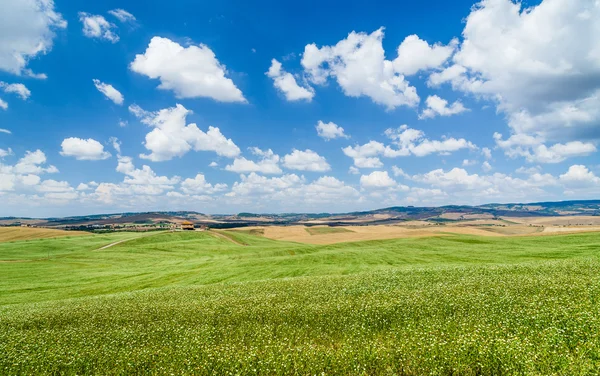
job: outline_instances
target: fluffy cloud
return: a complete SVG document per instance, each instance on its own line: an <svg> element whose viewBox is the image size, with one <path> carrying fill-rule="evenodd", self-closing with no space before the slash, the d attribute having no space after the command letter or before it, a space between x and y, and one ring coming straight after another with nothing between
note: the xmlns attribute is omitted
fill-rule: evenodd
<svg viewBox="0 0 600 376"><path fill-rule="evenodd" d="M310 102L314 96L314 89L309 86L303 87L299 86L294 76L290 73L284 71L280 62L275 59L272 59L272 65L266 73L268 77L272 78L274 86L283 93L288 101L292 101L305 100Z"/></svg>
<svg viewBox="0 0 600 376"><path fill-rule="evenodd" d="M91 38L103 39L108 41L112 43L117 43L120 39L118 35L113 31L117 27L115 25L107 21L103 16L99 15L94 15L84 12L79 12L79 18L83 25L83 33L86 37Z"/></svg>
<svg viewBox="0 0 600 376"><path fill-rule="evenodd" d="M389 109L393 109L399 106L407 106L414 107L419 103L420 99L415 88L406 81L403 75L397 72L392 61L386 60L382 42L384 36L383 27L370 34L351 32L346 39L341 40L335 46L324 46L320 48L313 44L309 44L305 48L301 62L311 82L320 85L325 84L329 77L335 78L345 95L352 97L369 97L376 103L385 106Z"/></svg>
<svg viewBox="0 0 600 376"><path fill-rule="evenodd" d="M86 140L74 137L63 139L61 146L62 149L60 153L63 156L76 158L78 160L103 160L108 158L112 155L105 151L103 145L97 141L91 138Z"/></svg>
<svg viewBox="0 0 600 376"><path fill-rule="evenodd" d="M486 159L490 159L492 158L491 149L485 147L481 149L482 156L483 155Z"/></svg>
<svg viewBox="0 0 600 376"><path fill-rule="evenodd" d="M350 138L344 133L344 129L333 122L325 123L323 121L319 120L316 127L318 136L326 140L329 140L337 138Z"/></svg>
<svg viewBox="0 0 600 376"><path fill-rule="evenodd" d="M585 0L545 0L535 6L524 8L522 3L509 0L482 0L474 7L467 18L463 33L463 40L452 60L453 65L441 73L433 75L429 80L431 85L450 81L455 89L496 101L499 110L507 114L511 128L515 134L537 135L548 141L561 141L588 138L600 139L600 39L596 37L600 29L600 2Z"/></svg>
<svg viewBox="0 0 600 376"><path fill-rule="evenodd" d="M117 18L119 21L124 22L131 22L136 21L136 20L135 16L123 9L114 9L107 12L109 13L109 14Z"/></svg>
<svg viewBox="0 0 600 376"><path fill-rule="evenodd" d="M308 149L304 151L294 149L291 154L285 155L283 159L283 164L287 169L306 171L323 172L331 170L330 166L327 162L325 158L313 151Z"/></svg>
<svg viewBox="0 0 600 376"><path fill-rule="evenodd" d="M232 158L240 154L240 150L231 139L227 139L218 128L210 126L207 132L200 130L195 123L186 125L186 118L191 112L178 103L175 107L164 109L157 112L148 112L135 105L130 106L129 110L145 124L154 128L151 132L146 135L144 146L152 153L139 155L142 158L157 161L163 161L182 156L192 149L196 151L212 151L221 156Z"/></svg>
<svg viewBox="0 0 600 376"><path fill-rule="evenodd" d="M276 202L285 210L297 210L300 204L304 210L323 210L323 204L331 208L342 203L355 202L360 195L356 189L333 177L324 176L310 183L306 183L306 179L295 174L290 174L269 178L253 173L241 176L241 181L234 183L231 191L226 195L228 201L239 205L244 204L262 205L267 202Z"/></svg>
<svg viewBox="0 0 600 376"><path fill-rule="evenodd" d="M565 174L560 175L560 181L566 185L571 187L584 186L594 186L597 188L600 184L600 178L598 177L586 167L582 165L572 165Z"/></svg>
<svg viewBox="0 0 600 376"><path fill-rule="evenodd" d="M184 193L188 195L211 195L217 192L223 191L227 189L227 184L219 184L213 185L207 182L203 174L197 174L195 178L191 179L192 178L185 179L181 184L181 188Z"/></svg>
<svg viewBox="0 0 600 376"><path fill-rule="evenodd" d="M60 13L56 12L54 6L54 0L4 0L2 4L2 12L0 12L0 69L18 75L27 75L36 78L45 78L44 74L36 74L26 68L28 61L38 55L48 53L52 48L56 30L66 28L67 24L63 19Z"/></svg>
<svg viewBox="0 0 600 376"><path fill-rule="evenodd" d="M2 110L6 110L8 109L8 105L4 100L0 99L0 108L4 109Z"/></svg>
<svg viewBox="0 0 600 376"><path fill-rule="evenodd" d="M30 90L24 85L20 83L10 84L0 81L0 89L1 89L6 93L13 93L17 95L22 99L25 100L29 98L31 94Z"/></svg>
<svg viewBox="0 0 600 376"><path fill-rule="evenodd" d="M463 149L477 150L477 146L471 142L464 139L448 138L441 140L430 140L425 137L425 133L419 130L409 128L406 124L396 129L387 129L385 132L386 136L392 140L400 148L396 151L387 150L388 156L405 156L411 154L420 157L435 153L442 154L448 154Z"/></svg>
<svg viewBox="0 0 600 376"><path fill-rule="evenodd" d="M40 149L33 152L29 151L13 166L0 163L0 192L13 191L21 189L25 189L39 184L41 179L39 175L50 173L57 173L58 169L52 165L46 166L46 156ZM0 158L5 157L12 154L12 150L0 150Z"/></svg>
<svg viewBox="0 0 600 376"><path fill-rule="evenodd" d="M181 181L180 177L176 176L170 178L166 176L158 176L148 165L143 165L141 169L136 168L131 157L123 156L118 156L118 163L116 171L125 175L123 182L118 184L110 183L102 183L98 184L91 198L105 204L120 203L125 205L129 205L134 202L142 201L151 202L157 197L173 190L176 184ZM132 201L132 196L136 199Z"/></svg>
<svg viewBox="0 0 600 376"><path fill-rule="evenodd" d="M102 82L97 79L93 79L93 82L98 91L99 91L116 104L118 105L122 105L124 101L123 95L111 85Z"/></svg>
<svg viewBox="0 0 600 376"><path fill-rule="evenodd" d="M361 175L360 181L361 187L366 188L391 188L396 186L399 184L395 180L390 177L387 171L374 171L368 175Z"/></svg>
<svg viewBox="0 0 600 376"><path fill-rule="evenodd" d="M463 104L459 101L455 101L452 105L448 106L448 101L443 99L436 95L427 97L426 102L427 108L419 115L419 119L435 118L437 116L450 116L462 113L469 110L463 106Z"/></svg>
<svg viewBox="0 0 600 376"><path fill-rule="evenodd" d="M280 174L283 172L279 166L280 156L273 153L271 149L264 151L256 147L250 149L253 154L261 158L258 162L246 159L245 157L235 158L232 164L226 166L224 170L239 173L259 172L265 174Z"/></svg>
<svg viewBox="0 0 600 376"><path fill-rule="evenodd" d="M7 148L9 149L0 149L0 158L3 158L7 156L12 155L12 153L13 153L11 148Z"/></svg>
<svg viewBox="0 0 600 376"><path fill-rule="evenodd" d="M501 134L495 132L494 138L498 147L504 150L505 154L510 158L525 157L529 162L536 163L560 163L568 158L586 156L598 151L596 147L593 143L584 143L580 141L573 141L562 144L558 143L548 147L542 143L542 138L530 136L523 134L512 135L508 139L504 140Z"/></svg>
<svg viewBox="0 0 600 376"><path fill-rule="evenodd" d="M492 170L493 168L489 162L488 161L484 161L482 164L482 169L484 172L488 172Z"/></svg>
<svg viewBox="0 0 600 376"><path fill-rule="evenodd" d="M158 79L162 82L157 88L174 91L178 98L189 98L206 97L223 102L240 102L245 103L246 99L230 78L226 77L226 67L218 61L213 51L207 46L203 44L185 47L167 38L153 37L144 54L139 54L129 66L132 71L145 75L153 79Z"/></svg>
<svg viewBox="0 0 600 376"><path fill-rule="evenodd" d="M369 143L362 145L349 146L342 149L344 154L354 160L354 166L358 168L378 168L384 166L378 156L385 152L386 148L382 143L375 141L370 141Z"/></svg>
<svg viewBox="0 0 600 376"><path fill-rule="evenodd" d="M422 70L434 69L439 67L447 61L452 55L456 48L458 41L454 39L449 45L445 46L438 44L431 46L425 41L420 39L417 35L409 35L397 49L398 56L393 62L395 70L400 73L408 76L413 75Z"/></svg>

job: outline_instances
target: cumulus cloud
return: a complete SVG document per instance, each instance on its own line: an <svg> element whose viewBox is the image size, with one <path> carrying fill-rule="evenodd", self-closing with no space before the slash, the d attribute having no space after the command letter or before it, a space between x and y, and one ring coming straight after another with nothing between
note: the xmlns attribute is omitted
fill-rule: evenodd
<svg viewBox="0 0 600 376"><path fill-rule="evenodd" d="M139 155L141 158L156 161L164 161L183 156L190 150L201 151L212 151L221 156L232 158L240 155L240 150L231 139L226 138L217 127L210 126L207 132L200 130L195 123L186 125L186 116L192 112L179 104L174 107L154 112L148 112L136 105L130 105L129 110L145 124L154 129L146 135L144 145L152 153Z"/></svg>
<svg viewBox="0 0 600 376"><path fill-rule="evenodd" d="M112 43L117 43L120 38L113 30L116 29L116 25L107 21L102 15L94 15L84 12L79 12L79 19L83 26L83 33L85 37L106 40Z"/></svg>
<svg viewBox="0 0 600 376"><path fill-rule="evenodd" d="M237 102L246 103L246 99L230 78L226 77L227 71L225 66L218 61L213 51L207 46L203 44L185 47L167 38L153 37L150 42L144 54L137 54L135 60L129 65L132 71L145 75L152 79L159 79L161 83L157 88L165 90L172 90L178 98L189 98L206 97L222 102Z"/></svg>
<svg viewBox="0 0 600 376"><path fill-rule="evenodd" d="M522 3L509 0L483 0L474 6L465 23L462 43L452 59L452 65L441 73L432 75L428 83L435 86L449 81L455 89L495 101L499 110L505 113L514 134L540 135L545 141L564 141L580 139L600 139L600 39L596 37L600 28L600 2L584 0L544 0L537 5L525 8Z"/></svg>
<svg viewBox="0 0 600 376"><path fill-rule="evenodd" d="M426 102L427 108L423 110L421 114L419 115L419 119L423 119L434 118L437 116L442 116L446 117L462 113L469 110L459 101L456 101L449 106L447 101L436 95L427 97Z"/></svg>
<svg viewBox="0 0 600 376"><path fill-rule="evenodd" d="M369 143L362 145L349 146L342 149L345 155L353 159L355 168L379 168L383 166L383 164L378 156L384 153L386 148L382 143L375 141L370 141Z"/></svg>
<svg viewBox="0 0 600 376"><path fill-rule="evenodd" d="M217 192L223 191L227 189L227 184L219 184L213 185L207 182L205 176L202 174L197 174L194 179L188 178L181 182L181 188L184 193L188 195L211 195Z"/></svg>
<svg viewBox="0 0 600 376"><path fill-rule="evenodd" d="M283 166L289 169L304 171L323 172L331 170L331 168L324 157L321 156L317 153L309 149L302 151L294 149L291 154L285 155L283 159Z"/></svg>
<svg viewBox="0 0 600 376"><path fill-rule="evenodd" d="M265 174L280 174L283 172L279 166L280 159L279 155L274 154L271 149L264 151L255 147L249 149L253 154L261 158L259 161L255 161L249 160L244 157L235 158L232 164L226 166L224 170L239 173L259 172Z"/></svg>
<svg viewBox="0 0 600 376"><path fill-rule="evenodd" d="M384 36L383 27L370 34L353 32L333 46L324 46L320 48L315 44L310 44L305 47L301 63L311 82L318 85L324 85L329 77L334 78L342 89L345 95L352 97L368 97L376 103L384 106L391 110L399 106L417 106L420 100L415 87L411 86L402 74L397 72L392 61L386 60L382 42Z"/></svg>
<svg viewBox="0 0 600 376"><path fill-rule="evenodd" d="M409 35L397 49L398 56L393 62L395 70L400 73L408 76L413 75L423 70L435 69L441 66L453 55L459 40L453 39L450 44L446 46L439 44L429 45L426 41L422 40L416 35Z"/></svg>
<svg viewBox="0 0 600 376"><path fill-rule="evenodd" d="M395 180L390 177L387 171L374 171L368 175L361 175L360 181L361 187L366 188L391 188L396 186L399 184Z"/></svg>
<svg viewBox="0 0 600 376"><path fill-rule="evenodd" d="M488 172L492 170L493 168L489 162L488 161L484 161L482 164L482 169L484 172Z"/></svg>
<svg viewBox="0 0 600 376"><path fill-rule="evenodd" d="M311 101L315 94L313 88L307 85L305 87L298 85L295 77L290 73L284 71L280 62L275 59L272 59L272 63L269 69L266 73L267 76L273 79L274 87L283 93L288 101L293 101L306 100L307 102Z"/></svg>
<svg viewBox="0 0 600 376"><path fill-rule="evenodd" d="M58 169L51 165L46 165L47 160L45 154L40 150L34 151L27 151L25 155L17 161L16 165L7 165L0 162L0 192L8 192L18 190L21 188L28 188L37 185L41 180L40 175L46 174L57 173ZM12 154L12 149L0 150L0 158L7 156Z"/></svg>
<svg viewBox="0 0 600 376"><path fill-rule="evenodd" d="M78 160L102 160L107 159L112 155L104 150L104 146L96 140L90 138L86 140L74 137L69 137L71 138L64 139L61 145L62 151L59 153L63 156L76 158Z"/></svg>
<svg viewBox="0 0 600 376"><path fill-rule="evenodd" d="M316 127L318 136L326 140L329 140L337 138L350 138L344 132L344 128L332 122L326 123L320 120L319 120Z"/></svg>
<svg viewBox="0 0 600 376"><path fill-rule="evenodd" d="M25 100L29 98L31 94L30 90L23 84L19 83L9 84L5 82L0 81L0 89L1 89L6 93L13 93L17 95L22 99Z"/></svg>
<svg viewBox="0 0 600 376"><path fill-rule="evenodd" d="M124 101L123 95L111 85L102 82L97 79L93 79L93 82L97 90L104 94L106 98L110 99L113 102L118 105L122 105Z"/></svg>
<svg viewBox="0 0 600 376"><path fill-rule="evenodd" d="M241 175L241 181L235 183L227 196L228 201L238 204L244 204L262 202L276 202L284 209L292 210L300 205L306 210L318 208L322 209L324 204L330 207L343 203L355 202L360 195L356 189L347 185L342 181L330 176L323 176L312 182L307 183L304 177L293 174L286 174L279 177L268 178L254 173L247 175Z"/></svg>
<svg viewBox="0 0 600 376"><path fill-rule="evenodd" d="M2 110L6 110L8 109L8 105L7 102L6 102L0 98L0 108L4 109Z"/></svg>
<svg viewBox="0 0 600 376"><path fill-rule="evenodd" d="M483 147L481 150L482 155L487 159L491 159L492 157L491 149L486 147Z"/></svg>
<svg viewBox="0 0 600 376"><path fill-rule="evenodd" d="M136 21L136 19L134 15L130 13L123 9L115 9L107 11L109 14L115 17L120 21L125 23L126 22L132 22Z"/></svg>
<svg viewBox="0 0 600 376"><path fill-rule="evenodd" d="M0 12L0 70L19 75L25 75L37 78L45 78L45 74L36 74L26 68L29 61L38 56L48 53L52 48L56 30L66 28L67 23L55 9L54 0L4 0L2 4L2 12Z"/></svg>
<svg viewBox="0 0 600 376"><path fill-rule="evenodd" d="M548 147L542 143L543 138L530 136L523 134L516 134L511 136L505 140L500 133L495 132L494 137L497 146L502 149L507 156L511 158L524 157L528 161L532 163L559 163L569 158L585 156L589 155L597 151L596 145L590 143L584 143L580 141L572 141L564 144L558 143Z"/></svg>
<svg viewBox="0 0 600 376"><path fill-rule="evenodd" d="M477 150L477 146L471 142L464 139L448 138L441 140L430 140L425 137L425 133L420 130L409 128L406 124L396 129L389 128L385 132L386 136L392 140L398 146L398 150L388 150L387 153L390 156L401 156L414 155L420 157L435 153L445 155L463 149Z"/></svg>
<svg viewBox="0 0 600 376"><path fill-rule="evenodd" d="M560 181L568 186L572 187L583 186L594 186L597 188L600 184L600 178L598 177L585 166L583 165L572 165L565 174L560 175Z"/></svg>

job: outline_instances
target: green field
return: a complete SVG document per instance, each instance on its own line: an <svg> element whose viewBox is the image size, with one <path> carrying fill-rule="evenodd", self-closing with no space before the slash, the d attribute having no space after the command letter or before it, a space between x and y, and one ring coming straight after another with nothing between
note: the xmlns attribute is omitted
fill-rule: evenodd
<svg viewBox="0 0 600 376"><path fill-rule="evenodd" d="M8 374L352 374L445 375L550 374L575 375L600 374L600 233L538 237L488 237L454 236L373 241L320 246L279 242L241 232L229 232L226 238L204 232L157 233L98 250L105 245L141 235L117 234L0 243L0 375Z"/></svg>

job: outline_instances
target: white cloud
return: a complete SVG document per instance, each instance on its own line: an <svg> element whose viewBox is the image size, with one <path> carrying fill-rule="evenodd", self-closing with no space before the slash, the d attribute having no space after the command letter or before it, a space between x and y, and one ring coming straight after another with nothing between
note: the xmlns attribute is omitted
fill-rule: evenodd
<svg viewBox="0 0 600 376"><path fill-rule="evenodd" d="M322 210L325 204L328 208L335 207L341 203L355 202L360 195L356 189L333 177L323 176L312 182L307 184L304 178L294 174L290 174L269 178L253 173L241 176L241 181L234 183L230 192L226 195L228 201L238 205L249 204L257 206L275 202L284 210L296 210L300 207L304 210Z"/></svg>
<svg viewBox="0 0 600 376"><path fill-rule="evenodd" d="M207 46L203 44L185 47L167 38L153 37L144 54L138 54L135 59L130 65L130 70L161 81L159 89L174 91L178 98L189 98L206 97L223 102L239 102L246 103L246 99L230 78L226 77L226 67L218 61L213 51Z"/></svg>
<svg viewBox="0 0 600 376"><path fill-rule="evenodd" d="M114 150L119 154L121 154L121 143L118 138L114 137L110 137L109 140Z"/></svg>
<svg viewBox="0 0 600 376"><path fill-rule="evenodd" d="M349 146L342 149L344 154L354 160L354 166L358 168L378 168L383 166L383 164L377 155L383 154L385 150L385 146L383 144L376 141L370 141L369 143L362 145Z"/></svg>
<svg viewBox="0 0 600 376"><path fill-rule="evenodd" d="M48 53L52 48L56 30L66 28L67 22L63 20L61 14L55 11L53 0L3 0L0 15L0 69L18 75L27 75L36 78L45 78L44 74L36 74L26 68L29 61L37 56Z"/></svg>
<svg viewBox="0 0 600 376"><path fill-rule="evenodd" d="M360 170L354 166L350 166L349 170L348 171L349 174L356 175L360 174Z"/></svg>
<svg viewBox="0 0 600 376"><path fill-rule="evenodd" d="M180 179L178 176L171 178L164 176L158 176L148 165L143 165L141 169L135 168L132 157L123 156L119 156L116 171L125 174L124 183L131 185L138 185L142 186L146 185L169 186L179 183Z"/></svg>
<svg viewBox="0 0 600 376"><path fill-rule="evenodd" d="M97 79L93 79L93 82L98 91L99 91L103 94L109 99L113 102L118 105L122 105L124 101L123 95L111 85L102 82Z"/></svg>
<svg viewBox="0 0 600 376"><path fill-rule="evenodd" d="M194 179L189 178L184 180L181 184L181 188L184 193L188 195L197 195L201 194L206 195L211 195L217 192L223 191L227 189L227 184L219 184L213 185L207 182L203 174L197 174Z"/></svg>
<svg viewBox="0 0 600 376"><path fill-rule="evenodd" d="M542 143L542 139L538 137L534 137L523 134L515 134L504 140L501 134L495 132L494 137L497 146L504 150L505 154L510 158L525 157L529 162L536 163L559 163L569 158L585 156L589 155L597 151L596 145L590 143L584 143L580 141L573 141L562 144L558 143L548 147Z"/></svg>
<svg viewBox="0 0 600 376"><path fill-rule="evenodd" d="M108 158L112 155L105 151L103 145L97 141L91 138L86 140L74 137L69 137L71 138L64 139L61 145L62 151L59 153L63 156L76 158L78 160L103 160Z"/></svg>
<svg viewBox="0 0 600 376"><path fill-rule="evenodd" d="M4 100L0 99L0 108L4 109L2 110L6 110L8 109L8 105Z"/></svg>
<svg viewBox="0 0 600 376"><path fill-rule="evenodd" d="M0 89L7 93L13 93L17 95L22 99L25 100L29 98L31 94L30 90L24 85L20 83L10 84L0 81Z"/></svg>
<svg viewBox="0 0 600 376"><path fill-rule="evenodd" d="M13 154L13 152L11 148L7 148L9 149L0 149L0 158L4 158L5 157Z"/></svg>
<svg viewBox="0 0 600 376"><path fill-rule="evenodd" d="M126 127L128 125L128 121L124 120L119 120L118 125L121 127Z"/></svg>
<svg viewBox="0 0 600 376"><path fill-rule="evenodd" d="M398 56L393 62L395 70L400 73L408 76L413 75L422 70L434 69L439 67L449 59L457 47L458 41L454 39L449 45L445 46L438 44L431 46L425 41L420 39L417 35L410 35L402 42L397 51Z"/></svg>
<svg viewBox="0 0 600 376"><path fill-rule="evenodd" d="M362 175L360 179L360 183L362 188L391 188L396 186L399 184L389 176L387 171L374 171L368 175Z"/></svg>
<svg viewBox="0 0 600 376"><path fill-rule="evenodd" d="M136 21L136 19L134 15L130 13L123 9L114 9L108 11L109 14L117 18L119 21L124 22L131 22Z"/></svg>
<svg viewBox="0 0 600 376"><path fill-rule="evenodd" d="M515 170L516 173L528 175L532 175L540 172L541 171L541 167L540 166L526 167L522 166Z"/></svg>
<svg viewBox="0 0 600 376"><path fill-rule="evenodd" d="M115 25L107 21L103 16L99 15L94 15L84 12L79 12L79 19L82 23L83 27L83 33L86 37L90 38L94 38L103 39L108 41L112 43L117 43L120 39L118 35L113 31L117 27Z"/></svg>
<svg viewBox="0 0 600 376"><path fill-rule="evenodd" d="M594 186L598 188L600 184L600 177L598 177L585 166L581 165L572 165L565 174L560 175L559 179L563 183L568 186L573 187L590 186Z"/></svg>
<svg viewBox="0 0 600 376"><path fill-rule="evenodd" d="M283 158L283 166L289 169L305 171L322 172L331 170L331 168L324 157L309 149L302 151L294 149L291 154L285 155Z"/></svg>
<svg viewBox="0 0 600 376"><path fill-rule="evenodd" d="M231 139L227 139L217 127L210 126L207 132L200 130L195 123L186 125L186 118L191 112L178 103L175 107L164 109L154 113L146 111L135 105L129 106L129 110L145 124L154 128L151 132L146 135L144 146L152 153L139 155L142 158L157 161L163 161L182 156L192 149L196 151L212 151L221 156L232 158L240 154L240 150Z"/></svg>
<svg viewBox="0 0 600 376"><path fill-rule="evenodd" d="M481 150L482 155L488 160L492 158L492 156L491 149L487 148L488 147L483 147Z"/></svg>
<svg viewBox="0 0 600 376"><path fill-rule="evenodd" d="M477 162L476 160L472 160L464 159L462 163L462 166L465 167L472 166L476 164L477 164Z"/></svg>
<svg viewBox="0 0 600 376"><path fill-rule="evenodd" d="M265 174L280 174L283 172L279 166L280 156L273 153L271 149L264 151L258 148L251 148L251 153L262 158L257 162L249 160L244 157L235 158L232 164L226 166L224 170L239 173L259 172Z"/></svg>
<svg viewBox="0 0 600 376"><path fill-rule="evenodd" d="M77 186L76 190L79 191L85 191L93 189L87 184L85 183L81 183Z"/></svg>
<svg viewBox="0 0 600 376"><path fill-rule="evenodd" d="M455 89L495 101L499 110L505 113L514 134L538 135L546 142L550 141L561 142L580 139L600 139L600 38L595 37L600 29L600 2L587 0L545 0L534 6L526 7L521 3L508 0L483 0L473 7L468 17L462 34L464 39L453 59L453 65L445 71L430 78L430 85L450 81Z"/></svg>
<svg viewBox="0 0 600 376"><path fill-rule="evenodd" d="M52 165L46 166L46 156L40 149L33 152L29 151L13 166L0 163L0 192L14 191L21 189L27 189L38 184L41 180L39 176L46 173L57 173L58 169ZM0 158L7 156L12 154L12 149L0 150Z"/></svg>
<svg viewBox="0 0 600 376"><path fill-rule="evenodd" d="M218 167L218 163L214 161L210 163L209 166L210 167L214 168Z"/></svg>
<svg viewBox="0 0 600 376"><path fill-rule="evenodd" d="M436 153L444 155L463 149L477 150L477 146L471 142L464 139L448 138L441 140L430 140L425 137L425 133L420 130L409 128L406 124L396 129L387 129L385 132L386 136L395 142L399 149L393 151L387 150L388 156L406 156L412 154L416 156L421 157Z"/></svg>
<svg viewBox="0 0 600 376"><path fill-rule="evenodd" d="M396 166L393 166L392 169L393 174L397 177L400 176L404 178L410 178L410 177L406 172L405 174L404 170Z"/></svg>
<svg viewBox="0 0 600 376"><path fill-rule="evenodd" d="M494 168L491 165L488 161L484 161L482 165L482 169L484 172L488 172L492 170Z"/></svg>
<svg viewBox="0 0 600 376"><path fill-rule="evenodd" d="M326 140L329 140L337 138L350 138L344 132L344 128L332 122L326 123L320 120L319 120L316 127L318 136Z"/></svg>
<svg viewBox="0 0 600 376"><path fill-rule="evenodd" d="M24 157L22 157L12 169L13 172L24 175L28 174L32 174L39 175L45 173L56 173L59 171L55 166L51 165L47 167L43 167L42 165L46 164L47 159L45 154L39 149L33 152L27 151Z"/></svg>
<svg viewBox="0 0 600 376"><path fill-rule="evenodd" d="M0 133L2 133L9 134L9 135L13 133L10 130L6 129L0 128Z"/></svg>
<svg viewBox="0 0 600 376"><path fill-rule="evenodd" d="M310 80L315 84L324 85L329 77L335 78L345 95L352 97L369 97L376 103L386 106L390 110L400 106L416 106L420 100L415 87L411 86L405 78L395 70L393 62L385 59L385 54L382 44L384 35L383 28L370 34L351 32L346 39L341 40L335 46L326 46L319 48L314 44L309 44L305 48L301 62Z"/></svg>
<svg viewBox="0 0 600 376"><path fill-rule="evenodd" d="M455 101L452 105L448 106L448 101L443 99L436 95L427 97L426 102L427 108L419 115L419 119L423 119L434 118L437 116L450 116L462 113L469 110L463 106L463 104L459 101Z"/></svg>
<svg viewBox="0 0 600 376"><path fill-rule="evenodd" d="M272 59L272 65L266 73L267 76L273 79L274 86L283 93L288 101L306 100L307 102L311 101L315 94L313 88L307 85L306 87L299 86L294 76L290 73L284 71L280 62L275 59Z"/></svg>

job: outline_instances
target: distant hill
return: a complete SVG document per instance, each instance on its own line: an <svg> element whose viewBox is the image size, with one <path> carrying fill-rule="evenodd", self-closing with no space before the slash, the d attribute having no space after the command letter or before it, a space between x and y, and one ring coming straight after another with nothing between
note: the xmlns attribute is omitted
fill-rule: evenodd
<svg viewBox="0 0 600 376"><path fill-rule="evenodd" d="M0 225L17 225L21 223L38 224L48 227L99 226L125 224L138 224L179 223L185 220L214 227L231 227L255 225L322 224L342 225L347 224L381 224L412 220L445 221L461 220L469 218L512 217L572 216L577 215L600 216L600 200L573 200L575 201L520 203L499 204L495 203L476 206L452 205L433 207L397 206L367 211L344 213L297 213L267 214L242 212L236 215L211 215L191 211L135 212L104 214L58 218L46 218L40 219L8 217L0 218Z"/></svg>

